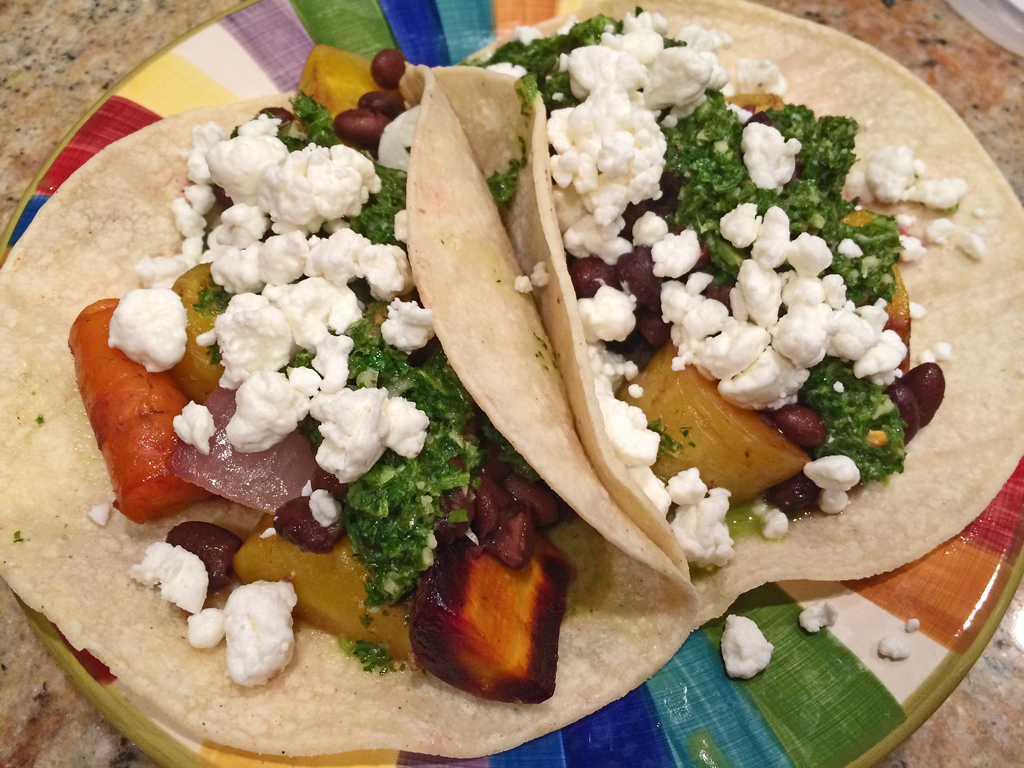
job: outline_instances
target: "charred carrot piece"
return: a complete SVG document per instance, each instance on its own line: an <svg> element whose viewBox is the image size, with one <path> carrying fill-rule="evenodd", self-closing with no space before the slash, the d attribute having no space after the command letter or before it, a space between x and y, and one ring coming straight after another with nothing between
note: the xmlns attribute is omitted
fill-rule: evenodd
<svg viewBox="0 0 1024 768"><path fill-rule="evenodd" d="M170 461L178 442L172 421L188 401L175 386L167 372L149 373L143 366L132 361L121 351L108 346L110 318L119 300L106 298L83 309L71 328L69 346L74 357L76 375L84 406L107 466L115 494L114 506L132 521L139 523L169 514L189 503L210 496L209 492L178 477L171 472Z"/></svg>

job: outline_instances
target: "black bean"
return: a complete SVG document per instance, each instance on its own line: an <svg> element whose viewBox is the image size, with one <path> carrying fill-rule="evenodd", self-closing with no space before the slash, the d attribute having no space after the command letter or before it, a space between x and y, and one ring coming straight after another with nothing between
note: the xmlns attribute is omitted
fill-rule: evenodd
<svg viewBox="0 0 1024 768"><path fill-rule="evenodd" d="M703 293L707 298L717 301L723 304L731 311L731 294L734 284L730 283L717 284L712 281L705 289Z"/></svg>
<svg viewBox="0 0 1024 768"><path fill-rule="evenodd" d="M449 491L442 495L439 503L440 513L435 523L435 537L439 544L449 544L465 535L470 526L474 511L473 502L469 497L468 489L456 488ZM449 515L456 510L462 511L466 515L466 520L462 522L449 522Z"/></svg>
<svg viewBox="0 0 1024 768"><path fill-rule="evenodd" d="M371 74L373 78L383 89L396 89L404 73L407 59L404 53L396 49L383 49L374 56L371 65Z"/></svg>
<svg viewBox="0 0 1024 768"><path fill-rule="evenodd" d="M404 105L400 99L396 98L393 94L382 91L372 91L364 94L359 100L357 106L363 108L385 115L392 120L404 111Z"/></svg>
<svg viewBox="0 0 1024 768"><path fill-rule="evenodd" d="M636 221L640 218L647 212L652 210L655 201L651 200L645 200L637 204L629 204L626 208L623 214L624 226L620 232L620 236L632 242L633 238L632 232Z"/></svg>
<svg viewBox="0 0 1024 768"><path fill-rule="evenodd" d="M656 349L660 349L671 341L671 324L666 322L659 313L645 307L639 307L636 312L636 326L644 341Z"/></svg>
<svg viewBox="0 0 1024 768"><path fill-rule="evenodd" d="M915 396L919 407L920 419L920 427L926 426L933 418L943 400L945 387L944 376L940 367L935 363L923 363L910 370L900 381L911 390Z"/></svg>
<svg viewBox="0 0 1024 768"><path fill-rule="evenodd" d="M909 442L916 434L920 426L920 411L916 397L908 386L898 379L886 389L886 393L897 407L899 411L900 418L904 423L904 443Z"/></svg>
<svg viewBox="0 0 1024 768"><path fill-rule="evenodd" d="M653 274L654 265L650 246L636 246L633 251L620 257L616 265L616 270L621 284L635 296L638 302L652 309L660 310L661 298L661 281Z"/></svg>
<svg viewBox="0 0 1024 768"><path fill-rule="evenodd" d="M606 263L596 256L590 256L583 258L575 259L568 267L577 298L593 298L599 288L604 285L609 285L615 288L619 287L615 266Z"/></svg>
<svg viewBox="0 0 1024 768"><path fill-rule="evenodd" d="M662 192L662 196L656 203L656 208L659 209L659 215L666 216L676 210L679 196L682 186L682 177L671 171L665 170L662 174L660 181L660 187Z"/></svg>
<svg viewBox="0 0 1024 768"><path fill-rule="evenodd" d="M297 546L304 552L323 553L330 552L343 533L340 523L335 523L327 527L322 526L312 515L309 497L299 497L286 502L276 512L274 518L274 527L278 535L284 540Z"/></svg>
<svg viewBox="0 0 1024 768"><path fill-rule="evenodd" d="M498 528L501 522L503 510L513 503L512 496L488 476L481 476L479 488L476 489L472 523L472 529L478 539L482 540Z"/></svg>
<svg viewBox="0 0 1024 768"><path fill-rule="evenodd" d="M551 490L541 483L534 483L515 473L511 473L502 484L504 488L516 501L530 509L534 523L538 528L558 521L559 509L558 498Z"/></svg>
<svg viewBox="0 0 1024 768"><path fill-rule="evenodd" d="M494 535L485 545L485 549L510 568L518 570L526 567L532 557L535 545L534 526L530 511L526 506L514 502L508 509L508 516Z"/></svg>
<svg viewBox="0 0 1024 768"><path fill-rule="evenodd" d="M803 448L815 448L824 444L828 435L824 424L820 416L811 408L800 405L786 405L770 414L777 427L788 440Z"/></svg>
<svg viewBox="0 0 1024 768"><path fill-rule="evenodd" d="M768 126L773 127L773 122L765 110L754 113L749 119L746 124L747 125L754 123L760 123ZM757 107L749 105L743 108L751 111Z"/></svg>
<svg viewBox="0 0 1024 768"><path fill-rule="evenodd" d="M348 485L342 482L332 473L317 465L314 470L311 480L311 490L325 490L329 492L338 499L341 500L347 495Z"/></svg>
<svg viewBox="0 0 1024 768"><path fill-rule="evenodd" d="M809 508L816 506L819 495L819 488L801 471L790 478L774 486L767 491L765 497L768 502L778 508L787 515L791 515Z"/></svg>
<svg viewBox="0 0 1024 768"><path fill-rule="evenodd" d="M234 203L222 187L218 185L214 185L213 190L216 202L224 209L231 207Z"/></svg>
<svg viewBox="0 0 1024 768"><path fill-rule="evenodd" d="M282 107L269 107L261 110L259 114L265 114L272 118L276 118L282 121L279 128L283 128L292 123L295 119L295 115L287 109Z"/></svg>
<svg viewBox="0 0 1024 768"><path fill-rule="evenodd" d="M205 564L209 579L209 590L215 590L222 588L230 583L233 572L232 564L234 555L242 545L242 540L234 533L217 525L202 521L189 521L178 524L167 533L166 542L175 546L180 546L199 557Z"/></svg>
<svg viewBox="0 0 1024 768"><path fill-rule="evenodd" d="M376 152L383 131L390 121L387 116L364 108L356 108L339 113L334 120L334 128L339 139L366 151Z"/></svg>

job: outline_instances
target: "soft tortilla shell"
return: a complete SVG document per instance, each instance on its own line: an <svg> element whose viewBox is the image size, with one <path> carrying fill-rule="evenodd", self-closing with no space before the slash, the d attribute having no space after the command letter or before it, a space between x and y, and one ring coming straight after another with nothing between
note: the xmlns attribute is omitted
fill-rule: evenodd
<svg viewBox="0 0 1024 768"><path fill-rule="evenodd" d="M735 43L720 58L733 73L736 57L771 59L788 80L787 102L806 104L820 114L846 114L859 120L858 157L865 158L882 146L907 143L927 165L926 179L964 177L971 188L952 221L969 231L984 227L987 254L978 262L951 246L930 245L926 258L901 270L911 298L927 307L927 317L914 323L912 349L928 349L941 340L952 344L955 358L944 366L947 397L933 422L910 443L904 473L855 492L848 508L835 518L817 514L793 521L785 538L777 542L750 535L735 542L736 558L726 567L695 577L702 622L722 614L738 595L764 583L787 579L837 580L859 578L885 572L916 559L959 532L982 511L1011 474L1024 450L1024 378L1012 352L1024 335L1024 284L1019 280L1024 264L1024 211L1001 173L958 117L941 98L906 70L874 49L836 31L745 2L698 0L691 2L651 2L642 8L664 14L671 34L692 23L730 33ZM616 483L624 468L610 451L597 406L583 339L550 192L546 133L537 131L530 148L534 189L523 191L505 222L526 270L539 258L547 258L567 301L541 299L540 308L560 359L583 443L615 500L632 512L650 505L628 505ZM589 6L580 18L602 13L617 19L634 10L634 3L607 2ZM878 210L917 215L919 229L943 214L907 203ZM542 25L548 32L558 27L561 19ZM986 211L982 221L972 215L978 207ZM566 361L580 361L572 370Z"/></svg>
<svg viewBox="0 0 1024 768"><path fill-rule="evenodd" d="M105 149L68 180L43 208L0 272L0 314L5 332L0 342L0 393L4 406L0 420L0 574L29 606L47 615L77 648L88 648L143 702L190 736L249 751L291 755L327 754L360 749L385 748L467 757L502 751L573 721L638 686L676 651L693 623L692 588L639 565L581 523L565 525L552 536L576 562L579 574L569 595L573 610L562 626L556 694L544 704L526 707L481 701L422 674L367 675L356 660L339 652L333 638L305 627L298 628L294 661L266 686L242 688L225 677L224 649L198 650L187 644L185 614L127 576L148 545L184 519L208 519L246 535L257 513L221 500L196 505L185 513L139 526L117 514L102 528L86 516L92 506L112 500L111 486L77 391L66 335L80 308L101 297L119 295L136 286L131 267L143 254L170 255L180 246L169 205L186 183L181 150L189 146L192 126L214 120L225 126L237 125L271 102L264 100L172 116ZM472 200L451 215L477 215Z"/></svg>

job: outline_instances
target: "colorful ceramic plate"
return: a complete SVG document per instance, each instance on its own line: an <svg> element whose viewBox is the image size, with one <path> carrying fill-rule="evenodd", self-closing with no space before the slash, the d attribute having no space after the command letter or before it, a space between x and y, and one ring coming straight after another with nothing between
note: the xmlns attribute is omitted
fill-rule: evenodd
<svg viewBox="0 0 1024 768"><path fill-rule="evenodd" d="M742 597L731 611L753 618L776 648L769 669L749 682L727 679L719 656L720 620L695 631L674 659L641 688L583 720L508 752L474 760L454 761L388 751L285 761L191 741L133 697L90 655L72 651L46 617L24 608L38 634L85 695L113 723L160 763L177 766L315 765L320 766L588 766L871 766L920 725L955 687L986 646L1024 572L1022 559L1024 462L982 516L957 537L920 560L885 576L849 583L794 582L768 585ZM102 147L172 113L295 89L308 50L320 42L369 55L384 47L401 47L413 62L435 65L454 63L514 27L576 10L574 0L515 3L505 0L359 0L259 0L206 25L159 53L116 86L76 127L42 171L0 242L0 252L16 243L37 212L64 180ZM827 597L839 606L841 620L831 629L809 636L797 626L801 606ZM892 663L877 656L878 641L886 635L898 635L912 648L909 659ZM918 618L921 630L907 634L905 622Z"/></svg>

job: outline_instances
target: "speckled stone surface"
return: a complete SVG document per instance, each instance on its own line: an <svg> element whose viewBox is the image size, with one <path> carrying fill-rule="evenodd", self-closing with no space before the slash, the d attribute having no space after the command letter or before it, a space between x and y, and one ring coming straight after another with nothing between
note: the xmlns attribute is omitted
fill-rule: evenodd
<svg viewBox="0 0 1024 768"><path fill-rule="evenodd" d="M0 131L0 223L6 223L33 177L65 133L108 88L152 54L194 26L234 5L228 0L142 0L53 0L8 0L0 6L0 114L5 115ZM837 28L880 48L934 87L959 113L1009 179L1018 196L1024 198L1024 60L997 47L967 25L942 0L899 1L889 10L878 0L758 0L764 4ZM0 583L0 766L153 766L153 762L116 731L76 691L33 634L7 586ZM1024 589L1019 590L991 643L974 668L933 716L908 740L878 764L887 768L990 768L1022 764L1024 733Z"/></svg>

